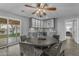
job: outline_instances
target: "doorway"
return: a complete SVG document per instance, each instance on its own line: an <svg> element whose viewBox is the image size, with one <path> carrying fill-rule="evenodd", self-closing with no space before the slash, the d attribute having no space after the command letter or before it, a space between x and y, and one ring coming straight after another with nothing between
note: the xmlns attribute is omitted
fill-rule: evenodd
<svg viewBox="0 0 79 59"><path fill-rule="evenodd" d="M77 38L76 40L77 36L77 21L74 17L74 19L69 19L69 20L65 22L66 34L66 38L68 38L75 42L76 42Z"/></svg>

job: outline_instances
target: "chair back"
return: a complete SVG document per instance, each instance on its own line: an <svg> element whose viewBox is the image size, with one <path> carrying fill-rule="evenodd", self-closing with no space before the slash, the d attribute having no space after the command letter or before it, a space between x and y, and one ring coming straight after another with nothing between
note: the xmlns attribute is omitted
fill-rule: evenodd
<svg viewBox="0 0 79 59"><path fill-rule="evenodd" d="M59 41L60 36L58 35L53 35L54 38L57 39L58 43Z"/></svg>
<svg viewBox="0 0 79 59"><path fill-rule="evenodd" d="M33 45L24 43L20 43L20 52L25 56L35 56L34 48Z"/></svg>
<svg viewBox="0 0 79 59"><path fill-rule="evenodd" d="M60 43L56 43L58 44L53 45L49 48L46 50L45 51L46 54L50 56L59 56L60 55L61 45L62 47L62 42Z"/></svg>
<svg viewBox="0 0 79 59"><path fill-rule="evenodd" d="M57 49L57 55L60 55L61 48L62 44L62 42L60 42Z"/></svg>
<svg viewBox="0 0 79 59"><path fill-rule="evenodd" d="M27 39L25 35L23 35L19 38L21 38L21 41L25 41Z"/></svg>

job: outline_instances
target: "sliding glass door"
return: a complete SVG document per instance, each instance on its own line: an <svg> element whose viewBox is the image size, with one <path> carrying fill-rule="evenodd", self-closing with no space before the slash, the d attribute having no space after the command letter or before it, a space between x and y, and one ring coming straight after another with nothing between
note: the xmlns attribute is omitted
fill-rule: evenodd
<svg viewBox="0 0 79 59"><path fill-rule="evenodd" d="M19 42L20 30L20 21L14 20L9 20L8 23L8 42L9 44L13 44Z"/></svg>
<svg viewBox="0 0 79 59"><path fill-rule="evenodd" d="M20 20L7 19L1 18L0 19L0 46L3 46L15 44L19 42L20 40Z"/></svg>
<svg viewBox="0 0 79 59"><path fill-rule="evenodd" d="M8 39L8 34L7 23L7 19L1 18L0 19L0 46L8 45L7 44L8 40L7 37Z"/></svg>

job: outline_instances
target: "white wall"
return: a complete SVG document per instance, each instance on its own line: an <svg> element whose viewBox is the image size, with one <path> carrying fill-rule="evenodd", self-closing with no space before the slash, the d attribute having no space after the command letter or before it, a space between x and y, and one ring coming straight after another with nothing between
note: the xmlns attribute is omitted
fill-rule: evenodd
<svg viewBox="0 0 79 59"><path fill-rule="evenodd" d="M29 28L28 30L29 24L28 26L29 22L28 23L29 19L25 17L19 15L13 14L12 13L1 10L0 11L0 17L12 18L16 19L20 19L22 24L21 27L21 34L23 35L27 35L28 33L28 32Z"/></svg>
<svg viewBox="0 0 79 59"><path fill-rule="evenodd" d="M57 21L57 26L56 24L57 28L56 26L57 32L57 34L60 35L60 41L66 40L65 39L65 19L61 18L62 19L56 19Z"/></svg>
<svg viewBox="0 0 79 59"><path fill-rule="evenodd" d="M79 45L79 16L77 19L76 17L77 23L77 27L76 25L77 28L76 33L77 31L76 40L75 40Z"/></svg>

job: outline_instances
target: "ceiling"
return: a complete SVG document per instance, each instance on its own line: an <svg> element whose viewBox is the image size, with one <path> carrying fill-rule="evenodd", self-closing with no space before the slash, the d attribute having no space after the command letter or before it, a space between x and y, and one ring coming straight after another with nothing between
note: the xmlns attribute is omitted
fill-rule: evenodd
<svg viewBox="0 0 79 59"><path fill-rule="evenodd" d="M77 3L51 3L48 5L53 6L57 8L57 10L52 12L47 12L47 17L51 18L54 17L61 17L70 16L74 16L79 14L78 9L79 11L79 4ZM31 3L33 4L29 3L0 3L0 10L2 10L15 14L22 16L29 17L33 16L31 17L35 17L35 16L31 14L34 10L34 9L23 6L26 4L34 6L37 4ZM21 11L24 10L24 12ZM44 18L45 18L45 17L44 16Z"/></svg>

